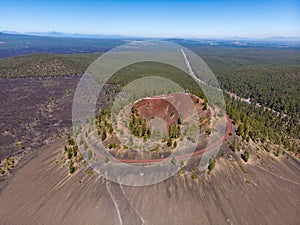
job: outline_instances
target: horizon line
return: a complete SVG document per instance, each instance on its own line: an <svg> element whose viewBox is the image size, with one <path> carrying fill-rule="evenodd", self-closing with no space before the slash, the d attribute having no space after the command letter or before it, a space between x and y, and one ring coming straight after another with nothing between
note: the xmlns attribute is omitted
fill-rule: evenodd
<svg viewBox="0 0 300 225"><path fill-rule="evenodd" d="M26 31L6 30L1 30L0 33L11 34L30 35L35 36L58 37L69 37L74 36L71 38L93 38L91 37L84 37L85 36L91 36L100 37L102 36L113 37L113 36L121 38L157 38L180 39L247 39L251 40L260 39L300 39L300 36L287 36L283 35L263 36L242 36L236 35L228 36L224 36L210 35L212 36L182 35L183 36L178 35L170 36L166 35L156 36L143 35L121 34L107 34L95 33L67 32L59 31L55 30L45 31ZM73 37L77 35L80 36L80 35L84 36L82 37ZM54 35L57 34L57 36Z"/></svg>

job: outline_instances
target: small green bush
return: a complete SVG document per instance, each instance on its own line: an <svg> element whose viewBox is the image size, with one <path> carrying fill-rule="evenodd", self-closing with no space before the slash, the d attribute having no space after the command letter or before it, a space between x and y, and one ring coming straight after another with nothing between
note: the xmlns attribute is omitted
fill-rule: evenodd
<svg viewBox="0 0 300 225"><path fill-rule="evenodd" d="M176 165L176 158L174 156L171 161L172 164L175 165Z"/></svg>
<svg viewBox="0 0 300 225"><path fill-rule="evenodd" d="M216 162L215 156L212 156L209 161L209 165L208 166L209 171L212 171L214 169Z"/></svg>
<svg viewBox="0 0 300 225"><path fill-rule="evenodd" d="M76 167L74 167L74 165L73 161L70 161L69 166L69 170L70 174L72 174L76 171Z"/></svg>
<svg viewBox="0 0 300 225"><path fill-rule="evenodd" d="M241 153L241 157L245 162L249 162L248 161L250 157L250 153L247 151L245 151L242 155Z"/></svg>

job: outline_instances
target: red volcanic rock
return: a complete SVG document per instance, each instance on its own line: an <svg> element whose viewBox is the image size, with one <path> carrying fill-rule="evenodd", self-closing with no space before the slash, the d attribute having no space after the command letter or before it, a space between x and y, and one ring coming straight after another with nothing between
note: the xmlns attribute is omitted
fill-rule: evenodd
<svg viewBox="0 0 300 225"><path fill-rule="evenodd" d="M148 121L156 117L163 119L168 126L172 125L177 123L179 117L179 113L173 105L167 100L166 99L153 97L154 98L146 98L142 99L135 103L135 108L142 119L146 119Z"/></svg>
<svg viewBox="0 0 300 225"><path fill-rule="evenodd" d="M202 111L201 105L196 103L198 97L190 94L180 93L173 93L175 94L164 95L144 98L139 100L135 102L134 106L138 113L141 118L149 121L153 118L158 117L164 120L168 127L171 125L177 124L181 114L185 118L197 111L199 115Z"/></svg>

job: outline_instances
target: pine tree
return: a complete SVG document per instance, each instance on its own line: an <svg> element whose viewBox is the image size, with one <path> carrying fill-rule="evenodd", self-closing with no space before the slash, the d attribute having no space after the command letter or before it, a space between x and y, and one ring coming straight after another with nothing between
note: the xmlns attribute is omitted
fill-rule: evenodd
<svg viewBox="0 0 300 225"><path fill-rule="evenodd" d="M167 142L167 146L170 147L172 146L172 139L170 137Z"/></svg>
<svg viewBox="0 0 300 225"><path fill-rule="evenodd" d="M177 147L177 143L178 142L174 141L173 146L173 148L176 148Z"/></svg>
<svg viewBox="0 0 300 225"><path fill-rule="evenodd" d="M242 136L244 132L244 127L243 123L240 123L236 131L236 134L240 136Z"/></svg>
<svg viewBox="0 0 300 225"><path fill-rule="evenodd" d="M105 128L103 128L101 136L101 140L104 141L105 140L107 136Z"/></svg>

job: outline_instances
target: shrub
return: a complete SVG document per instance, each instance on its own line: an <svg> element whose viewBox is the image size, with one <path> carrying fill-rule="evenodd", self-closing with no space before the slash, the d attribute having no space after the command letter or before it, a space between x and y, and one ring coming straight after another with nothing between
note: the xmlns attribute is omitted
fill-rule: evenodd
<svg viewBox="0 0 300 225"><path fill-rule="evenodd" d="M72 153L72 149L71 148L67 148L67 158L70 159L72 158L73 154Z"/></svg>
<svg viewBox="0 0 300 225"><path fill-rule="evenodd" d="M90 177L93 173L93 169L91 169L88 171L88 174Z"/></svg>
<svg viewBox="0 0 300 225"><path fill-rule="evenodd" d="M230 147L230 148L234 153L238 148L238 146L236 145L238 145L235 138L234 139L232 143L231 143L229 147Z"/></svg>
<svg viewBox="0 0 300 225"><path fill-rule="evenodd" d="M91 160L93 155L92 154L92 153L89 149L88 154L88 160Z"/></svg>
<svg viewBox="0 0 300 225"><path fill-rule="evenodd" d="M192 173L191 176L192 179L197 179L197 178L196 174Z"/></svg>
<svg viewBox="0 0 300 225"><path fill-rule="evenodd" d="M176 158L174 156L171 161L172 164L175 165L176 165Z"/></svg>
<svg viewBox="0 0 300 225"><path fill-rule="evenodd" d="M105 128L103 128L101 136L101 141L104 141L106 138L107 137Z"/></svg>
<svg viewBox="0 0 300 225"><path fill-rule="evenodd" d="M69 145L74 145L75 143L74 139L69 135L68 136L68 141Z"/></svg>
<svg viewBox="0 0 300 225"><path fill-rule="evenodd" d="M236 131L236 133L238 136L242 136L244 133L244 125L241 123L238 127Z"/></svg>
<svg viewBox="0 0 300 225"><path fill-rule="evenodd" d="M70 161L69 166L69 170L70 174L72 174L76 171L76 167L74 167L73 161Z"/></svg>
<svg viewBox="0 0 300 225"><path fill-rule="evenodd" d="M77 144L75 143L72 150L73 150L73 155L76 156L77 156L78 148Z"/></svg>
<svg viewBox="0 0 300 225"><path fill-rule="evenodd" d="M173 146L173 148L176 148L177 147L177 143L178 142L174 141Z"/></svg>
<svg viewBox="0 0 300 225"><path fill-rule="evenodd" d="M184 168L180 168L179 172L180 174L184 174L185 172Z"/></svg>
<svg viewBox="0 0 300 225"><path fill-rule="evenodd" d="M107 147L110 149L118 147L117 146L117 144L113 142L110 142L109 146Z"/></svg>
<svg viewBox="0 0 300 225"><path fill-rule="evenodd" d="M208 167L209 171L212 171L214 169L216 161L215 156L212 156L209 161L209 163Z"/></svg>
<svg viewBox="0 0 300 225"><path fill-rule="evenodd" d="M184 160L180 161L180 166L183 167L184 165L184 161L182 161Z"/></svg>
<svg viewBox="0 0 300 225"><path fill-rule="evenodd" d="M168 147L171 147L172 146L172 142L171 138L169 138L167 144Z"/></svg>
<svg viewBox="0 0 300 225"><path fill-rule="evenodd" d="M178 122L179 125L183 124L182 123L182 121L181 117L179 117L177 122Z"/></svg>
<svg viewBox="0 0 300 225"><path fill-rule="evenodd" d="M246 162L248 162L250 155L248 151L245 151L241 156L242 159Z"/></svg>
<svg viewBox="0 0 300 225"><path fill-rule="evenodd" d="M210 135L211 133L211 129L208 129L205 131L206 135Z"/></svg>

